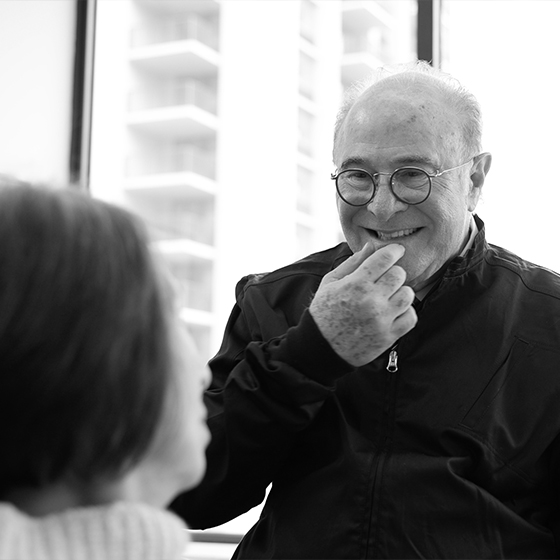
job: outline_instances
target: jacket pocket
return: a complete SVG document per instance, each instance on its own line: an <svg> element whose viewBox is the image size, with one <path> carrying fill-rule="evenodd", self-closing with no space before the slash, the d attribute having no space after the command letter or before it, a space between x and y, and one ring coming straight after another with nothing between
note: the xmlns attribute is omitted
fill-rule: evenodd
<svg viewBox="0 0 560 560"><path fill-rule="evenodd" d="M502 402L506 397L507 391L506 385L508 378L514 377L516 370L523 374L526 358L530 352L530 345L522 340L516 338L506 357L505 361L494 374L480 395L468 411L462 420L461 425L470 429L475 429L479 426L483 426L492 419L486 417L490 414L496 413L496 406L500 406L504 404L509 407L513 406ZM520 396L523 400L524 395L515 395L515 393L507 398L513 398L516 402Z"/></svg>
<svg viewBox="0 0 560 560"><path fill-rule="evenodd" d="M490 379L482 392L464 416L459 424L460 428L472 434L507 465L523 472L531 478L535 475L534 467L560 431L560 416L558 412L560 399L560 352L555 348L542 347L516 337L504 361Z"/></svg>

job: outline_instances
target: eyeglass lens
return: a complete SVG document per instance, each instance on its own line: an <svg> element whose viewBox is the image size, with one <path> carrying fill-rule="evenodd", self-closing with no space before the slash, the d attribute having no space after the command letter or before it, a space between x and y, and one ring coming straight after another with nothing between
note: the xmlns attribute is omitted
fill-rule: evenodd
<svg viewBox="0 0 560 560"><path fill-rule="evenodd" d="M430 193L430 177L423 169L410 167L397 170L391 177L391 187L394 194L403 201L412 204L417 204L424 201ZM373 198L375 187L374 179L367 172L359 170L346 170L339 174L337 180L337 189L342 199L352 205L365 205Z"/></svg>

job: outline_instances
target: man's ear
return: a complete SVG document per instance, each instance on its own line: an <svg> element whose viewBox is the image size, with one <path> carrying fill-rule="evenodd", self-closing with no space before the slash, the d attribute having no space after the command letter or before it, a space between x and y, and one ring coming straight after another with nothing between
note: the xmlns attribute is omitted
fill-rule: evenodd
<svg viewBox="0 0 560 560"><path fill-rule="evenodd" d="M474 212L480 197L485 178L491 167L492 157L490 153L484 152L475 157L473 161L473 166L470 173L471 184L469 194L469 211Z"/></svg>

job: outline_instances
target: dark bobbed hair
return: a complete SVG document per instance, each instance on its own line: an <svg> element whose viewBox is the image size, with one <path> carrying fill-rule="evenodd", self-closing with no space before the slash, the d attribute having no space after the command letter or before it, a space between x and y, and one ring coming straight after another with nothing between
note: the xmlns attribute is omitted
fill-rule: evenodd
<svg viewBox="0 0 560 560"><path fill-rule="evenodd" d="M142 225L129 212L70 189L56 191L29 185L4 183L0 188L0 447L0 493L19 487L39 487L62 480L69 475L80 481L89 481L121 474L138 462L149 446L162 413L170 372L168 313L171 302L161 274L152 257Z"/></svg>

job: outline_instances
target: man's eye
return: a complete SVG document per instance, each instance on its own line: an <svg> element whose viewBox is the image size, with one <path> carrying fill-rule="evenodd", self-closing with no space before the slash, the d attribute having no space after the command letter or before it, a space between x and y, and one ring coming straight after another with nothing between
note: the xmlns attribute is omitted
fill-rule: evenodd
<svg viewBox="0 0 560 560"><path fill-rule="evenodd" d="M350 180L357 181L368 181L370 180L369 176L366 172L360 171L347 171L349 172L345 172L345 177Z"/></svg>
<svg viewBox="0 0 560 560"><path fill-rule="evenodd" d="M425 176L425 173L422 171L414 169L406 169L408 170L404 170L401 172L401 176L412 179Z"/></svg>
<svg viewBox="0 0 560 560"><path fill-rule="evenodd" d="M429 178L426 172L421 169L411 168L407 168L397 171L393 180L395 184L405 187L417 189L418 188L422 188L429 185Z"/></svg>

